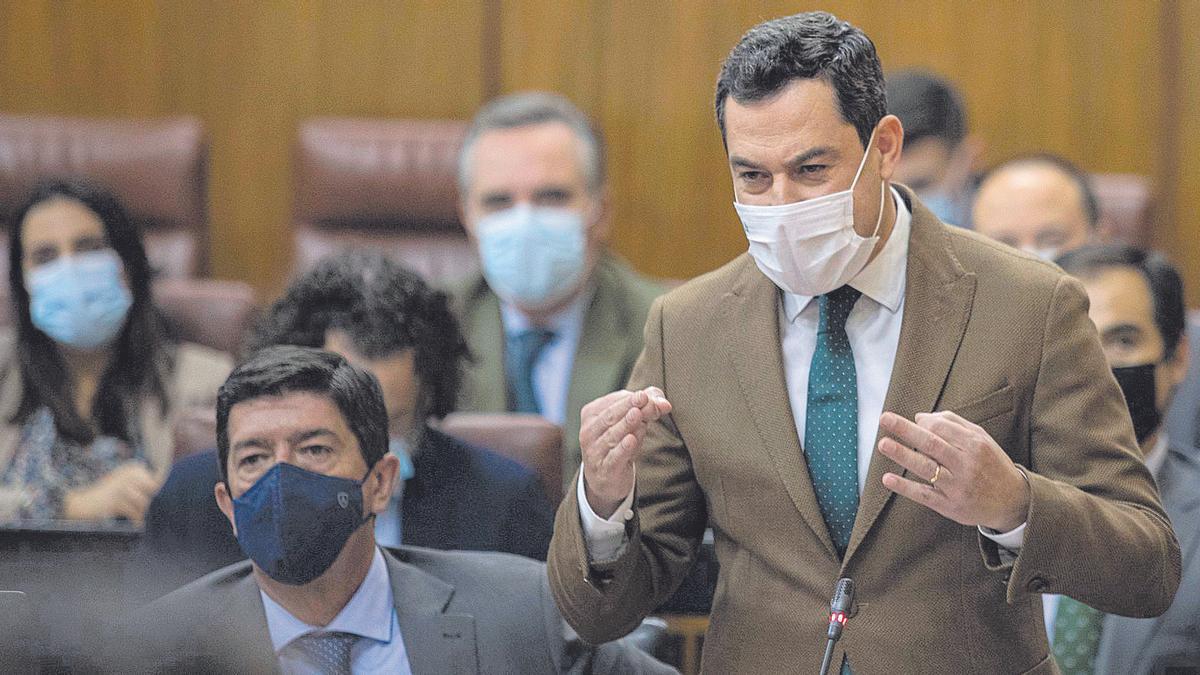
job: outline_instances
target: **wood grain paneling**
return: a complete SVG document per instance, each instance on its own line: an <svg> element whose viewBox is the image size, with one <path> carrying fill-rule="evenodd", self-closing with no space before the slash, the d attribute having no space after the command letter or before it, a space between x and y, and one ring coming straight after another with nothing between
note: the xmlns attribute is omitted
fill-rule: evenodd
<svg viewBox="0 0 1200 675"><path fill-rule="evenodd" d="M759 21L800 9L784 0L721 1L511 0L300 1L0 0L0 110L94 116L198 113L212 138L211 193L214 274L249 280L268 294L282 286L289 261L290 150L297 120L313 115L468 118L487 94L535 88L563 91L594 117L608 137L616 248L647 273L679 279L711 269L743 251L746 245L731 206L731 186L711 107L712 88L722 59L744 31ZM1061 153L1093 171L1138 172L1159 179L1165 217L1156 238L1184 265L1193 298L1200 298L1200 251L1193 246L1200 203L1200 115L1200 43L1190 38L1200 26L1200 3L1183 0L976 2L965 0L830 0L824 7L859 25L874 38L886 69L929 66L958 82L966 95L972 128L986 140L988 162L1031 149Z"/></svg>

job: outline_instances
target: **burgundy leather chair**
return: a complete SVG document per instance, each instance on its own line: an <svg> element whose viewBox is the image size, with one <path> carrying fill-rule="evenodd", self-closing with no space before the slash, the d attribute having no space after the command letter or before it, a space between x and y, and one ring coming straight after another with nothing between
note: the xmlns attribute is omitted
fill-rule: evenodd
<svg viewBox="0 0 1200 675"><path fill-rule="evenodd" d="M444 433L474 445L490 449L535 471L538 475L552 504L558 505L562 498L562 429L541 416L526 414L457 412L449 415L441 422L441 429Z"/></svg>
<svg viewBox="0 0 1200 675"><path fill-rule="evenodd" d="M207 146L202 125L196 117L179 117L164 119L91 119L58 117L0 115L0 210L8 217L22 203L37 180L51 176L85 176L112 189L144 232L148 257L157 273L164 277L189 277L203 275L207 269L208 221L206 187ZM7 273L7 241L0 242L0 279Z"/></svg>
<svg viewBox="0 0 1200 675"><path fill-rule="evenodd" d="M456 158L467 127L464 122L441 120L405 120L318 118L300 123L294 170L294 272L301 272L331 252L351 248L382 250L434 283L466 277L479 268L476 256L457 214Z"/></svg>
<svg viewBox="0 0 1200 675"><path fill-rule="evenodd" d="M1145 248L1153 245L1155 196L1151 178L1135 174L1091 174L1090 179L1100 207L1101 227L1108 232L1109 238L1113 241Z"/></svg>

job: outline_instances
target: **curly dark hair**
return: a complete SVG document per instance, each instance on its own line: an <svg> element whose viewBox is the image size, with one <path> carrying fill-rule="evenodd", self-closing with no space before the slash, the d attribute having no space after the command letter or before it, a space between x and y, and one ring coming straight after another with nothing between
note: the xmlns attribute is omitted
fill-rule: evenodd
<svg viewBox="0 0 1200 675"><path fill-rule="evenodd" d="M98 184L79 177L47 178L37 184L25 202L14 213L9 230L9 288L16 316L19 362L23 380L22 401L11 422L18 424L43 405L51 411L58 433L79 443L91 443L97 432L127 441L133 440L133 427L145 394L156 398L165 411L169 404L164 376L173 366L169 334L151 299L152 271L145 252L141 231L129 216L114 193ZM126 322L112 346L110 359L95 395L90 422L79 415L73 401L74 384L62 354L55 341L32 324L29 293L25 285L23 229L29 211L54 198L76 200L96 214L103 223L107 242L120 257L132 296L132 304Z"/></svg>
<svg viewBox="0 0 1200 675"><path fill-rule="evenodd" d="M446 294L429 286L420 276L381 254L353 251L328 256L294 282L266 312L247 344L248 354L271 345L291 345L322 348L329 329L344 330L357 350L368 359L382 358L407 349L414 349L414 367L421 387L419 420L443 417L455 409L467 361L472 357Z"/></svg>

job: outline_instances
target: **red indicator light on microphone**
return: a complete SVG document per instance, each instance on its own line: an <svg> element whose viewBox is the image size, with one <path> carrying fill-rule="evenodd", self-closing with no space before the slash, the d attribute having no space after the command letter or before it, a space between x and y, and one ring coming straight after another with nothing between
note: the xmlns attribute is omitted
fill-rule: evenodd
<svg viewBox="0 0 1200 675"><path fill-rule="evenodd" d="M844 626L848 620L844 612L833 612L831 615L831 622L836 622L841 624Z"/></svg>

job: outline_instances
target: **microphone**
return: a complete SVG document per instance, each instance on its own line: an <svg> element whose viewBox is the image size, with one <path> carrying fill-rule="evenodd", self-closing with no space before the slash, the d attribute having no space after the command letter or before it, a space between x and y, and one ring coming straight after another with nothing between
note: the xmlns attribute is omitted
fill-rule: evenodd
<svg viewBox="0 0 1200 675"><path fill-rule="evenodd" d="M835 644L840 637L849 618L853 604L855 589L855 584L851 578L840 578L837 583L830 605L830 614L827 635L827 643L819 675L827 675L831 665L831 661Z"/></svg>

